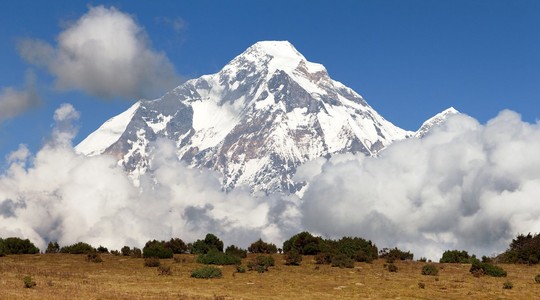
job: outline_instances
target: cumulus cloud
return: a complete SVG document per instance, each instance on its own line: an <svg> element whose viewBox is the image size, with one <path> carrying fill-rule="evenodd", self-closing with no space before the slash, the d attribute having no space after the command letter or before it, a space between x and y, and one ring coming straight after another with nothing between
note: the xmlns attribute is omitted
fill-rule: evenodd
<svg viewBox="0 0 540 300"><path fill-rule="evenodd" d="M24 89L19 89L12 87L4 87L0 92L0 122L16 116L40 104L41 100L36 91L35 86L35 80L32 73L27 73L26 85Z"/></svg>
<svg viewBox="0 0 540 300"><path fill-rule="evenodd" d="M306 166L308 170L300 170L304 178L313 178L304 195L301 209L303 216L302 223L306 229L333 237L348 235L362 236L373 240L380 246L392 247L397 245L429 258L438 259L443 251L450 249L465 249L480 255L488 255L506 250L510 240L518 233L540 232L540 209L538 197L540 188L540 125L524 123L518 114L510 111L504 111L484 125L465 115L454 115L442 126L423 139L410 139L391 145L377 158L347 155L335 156L323 164L317 163Z"/></svg>
<svg viewBox="0 0 540 300"><path fill-rule="evenodd" d="M349 154L337 155L327 160L323 158L312 161L299 168L296 179L310 181L301 199L293 195L255 196L240 188L228 193L222 193L218 174L208 170L191 169L177 159L174 143L167 140L157 140L152 147L151 172L141 178L137 188L111 156L85 157L74 152L70 140L76 131L77 110L65 103L54 113L55 125L51 141L33 156L24 145L8 157L9 168L0 176L0 236L19 236L31 239L43 248L48 241L56 240L63 245L81 241L118 249L124 245L141 246L149 239L166 239L178 237L191 242L210 232L215 233L227 243L245 247L260 237L280 245L286 239L304 229L331 239L347 235L364 237L373 241L380 247L398 247L435 260L447 249L463 249L478 255L489 255L503 251L518 233L540 232L540 207L538 200L540 189L540 125L523 122L517 113L504 111L484 125L465 115L456 115L423 139L411 139L392 144L376 158Z"/></svg>
<svg viewBox="0 0 540 300"><path fill-rule="evenodd" d="M133 17L112 7L97 6L90 8L88 12L60 33L57 39L57 45L53 46L41 40L29 39L20 40L18 46L20 55L30 63L45 68L56 77L56 86L62 90L80 89L91 95L103 98L113 98L117 97L126 98L155 97L178 84L179 79L173 66L165 54L151 49L149 40L143 28L138 25Z"/></svg>
<svg viewBox="0 0 540 300"><path fill-rule="evenodd" d="M139 187L135 187L113 157L105 156L88 157L75 153L69 140L73 135L78 113L70 104L63 104L54 114L55 125L51 140L34 156L23 146L9 156L9 168L0 177L0 236L18 236L29 238L43 249L48 241L57 241L63 245L81 241L117 249L125 245L141 247L148 239L169 239L177 236L187 241L194 241L209 232L215 233L227 242L245 247L260 237L269 241L280 242L299 227L300 218L296 212L298 203L296 197L252 197L249 192L240 189L228 194L223 193L217 174L207 170L191 169L177 159L173 142L159 139L153 146L152 175L141 178Z"/></svg>

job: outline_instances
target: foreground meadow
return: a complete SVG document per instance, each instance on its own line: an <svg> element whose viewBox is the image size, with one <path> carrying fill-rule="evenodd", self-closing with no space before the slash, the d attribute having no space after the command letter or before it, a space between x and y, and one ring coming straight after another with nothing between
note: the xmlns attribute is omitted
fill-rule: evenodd
<svg viewBox="0 0 540 300"><path fill-rule="evenodd" d="M421 270L425 263L408 261L396 262L398 273L387 272L384 260L380 259L372 263L356 263L353 269L332 268L328 265L315 265L313 257L305 256L300 266L285 266L282 255L274 255L277 264L264 274L251 271L236 274L234 266L222 266L223 277L219 279L195 279L190 277L191 271L201 266L193 255L177 255L175 259L163 259L160 263L171 267L172 275L159 275L156 268L144 267L144 259L109 255L102 255L103 263L86 262L86 255L58 254L40 254L36 255L12 255L0 258L0 299L213 299L375 299L388 298L411 299L532 299L540 295L540 284L535 283L534 276L540 273L540 266L512 265L501 265L509 273L505 279L485 276L477 278L469 274L469 264L437 264L440 268L438 276L421 276ZM23 278L28 275L38 284L32 288L24 288ZM513 282L513 289L502 289L505 281ZM244 266L250 257L243 260ZM422 289L420 282L426 286Z"/></svg>

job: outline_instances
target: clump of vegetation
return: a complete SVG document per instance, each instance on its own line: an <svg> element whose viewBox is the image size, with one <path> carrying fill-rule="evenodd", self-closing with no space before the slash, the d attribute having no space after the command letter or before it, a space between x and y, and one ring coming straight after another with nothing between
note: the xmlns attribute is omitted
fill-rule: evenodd
<svg viewBox="0 0 540 300"><path fill-rule="evenodd" d="M331 241L327 241L331 247L335 248L339 253L342 253L355 260L359 262L371 262L378 257L378 250L376 246L371 243L373 242L357 237L344 237L339 240L335 242Z"/></svg>
<svg viewBox="0 0 540 300"><path fill-rule="evenodd" d="M172 275L171 267L170 266L160 265L158 267L158 275L160 275L167 276Z"/></svg>
<svg viewBox="0 0 540 300"><path fill-rule="evenodd" d="M392 249L384 248L379 252L379 258L385 258L388 263L392 263L397 260L402 260L400 261L409 260L413 260L414 254L408 251L406 252L401 250L396 247Z"/></svg>
<svg viewBox="0 0 540 300"><path fill-rule="evenodd" d="M165 247L170 249L172 250L174 254L180 254L185 253L188 251L188 247L182 239L178 238L170 238L172 239L167 242L165 242Z"/></svg>
<svg viewBox="0 0 540 300"><path fill-rule="evenodd" d="M539 274L535 276L535 282L540 284L540 274Z"/></svg>
<svg viewBox="0 0 540 300"><path fill-rule="evenodd" d="M331 263L332 267L347 268L353 268L354 266L354 261L350 257L343 253L341 253L334 256Z"/></svg>
<svg viewBox="0 0 540 300"><path fill-rule="evenodd" d="M285 263L286 265L299 266L302 260L302 255L295 249L293 249L285 253Z"/></svg>
<svg viewBox="0 0 540 300"><path fill-rule="evenodd" d="M469 271L476 277L478 277L485 274L486 275L496 277L505 277L507 276L507 272L503 269L502 268L495 265L493 265L489 263L480 262L479 260L475 260L472 264L470 269Z"/></svg>
<svg viewBox="0 0 540 300"><path fill-rule="evenodd" d="M276 245L271 243L266 243L260 239L248 246L248 251L251 253L272 254L277 253L277 249Z"/></svg>
<svg viewBox="0 0 540 300"><path fill-rule="evenodd" d="M197 278L207 279L212 278L221 278L222 276L222 271L218 268L210 266L206 266L198 269L193 270L190 277Z"/></svg>
<svg viewBox="0 0 540 300"><path fill-rule="evenodd" d="M436 265L432 264L427 264L422 267L421 275L433 276L437 276L438 274L439 269Z"/></svg>
<svg viewBox="0 0 540 300"><path fill-rule="evenodd" d="M58 243L56 242L51 242L53 241L49 242L47 248L45 252L47 254L57 253L60 252L60 248Z"/></svg>
<svg viewBox="0 0 540 300"><path fill-rule="evenodd" d="M322 251L321 247L324 242L322 238L318 237L315 237L308 232L302 232L295 235L288 240L284 242L283 246L283 250L286 254L292 250L296 250L299 254L304 255L315 255Z"/></svg>
<svg viewBox="0 0 540 300"><path fill-rule="evenodd" d="M315 256L315 263L318 264L331 264L333 259L334 255L333 253L325 252L321 252L316 255Z"/></svg>
<svg viewBox="0 0 540 300"><path fill-rule="evenodd" d="M161 264L159 258L155 257L147 257L149 258L145 258L144 262L144 266L147 267L159 267Z"/></svg>
<svg viewBox="0 0 540 300"><path fill-rule="evenodd" d="M191 246L191 253L194 254L205 254L209 252L209 251L213 249L219 251L219 252L223 252L223 242L216 236L210 233L208 233L205 238L204 240L198 240L194 242Z"/></svg>
<svg viewBox="0 0 540 300"><path fill-rule="evenodd" d="M15 237L10 237L2 240L0 237L0 256L15 254L35 254L39 253L39 249L31 242L27 239L23 239Z"/></svg>
<svg viewBox="0 0 540 300"><path fill-rule="evenodd" d="M470 256L467 251L463 250L462 251L456 250L448 250L443 253L443 254L440 260L438 261L441 263L464 263L462 264L472 263L475 259L476 261L476 255Z"/></svg>
<svg viewBox="0 0 540 300"><path fill-rule="evenodd" d="M98 253L109 253L109 250L105 247L100 245L97 249L96 249Z"/></svg>
<svg viewBox="0 0 540 300"><path fill-rule="evenodd" d="M419 282L418 285L419 288L424 289L425 289L425 283L423 282Z"/></svg>
<svg viewBox="0 0 540 300"><path fill-rule="evenodd" d="M245 273L246 271L245 267L241 266L243 265L238 264L236 267L236 272L239 273Z"/></svg>
<svg viewBox="0 0 540 300"><path fill-rule="evenodd" d="M85 259L89 262L98 263L104 262L103 261L99 253L94 252L92 253L87 254L87 258Z"/></svg>
<svg viewBox="0 0 540 300"><path fill-rule="evenodd" d="M96 252L96 248L95 250L91 245L83 242L79 242L74 244L67 246L62 247L60 250L61 253L78 254L87 254L91 253Z"/></svg>
<svg viewBox="0 0 540 300"><path fill-rule="evenodd" d="M110 253L115 256L120 256L121 254L121 252L117 250L111 250Z"/></svg>
<svg viewBox="0 0 540 300"><path fill-rule="evenodd" d="M141 258L142 256L142 250L138 248L134 247L132 251L131 257L136 258Z"/></svg>
<svg viewBox="0 0 540 300"><path fill-rule="evenodd" d="M503 289L512 289L513 287L513 283L509 281L505 281L503 284Z"/></svg>
<svg viewBox="0 0 540 300"><path fill-rule="evenodd" d="M165 259L174 257L173 256L173 251L165 246L165 242L161 241L153 240L152 241L148 241L142 251L143 255L143 257L148 258L152 257L157 258Z"/></svg>
<svg viewBox="0 0 540 300"><path fill-rule="evenodd" d="M227 247L225 251L226 254L235 256L241 258L246 258L247 256L247 250L243 249L240 248L234 245L231 245Z"/></svg>
<svg viewBox="0 0 540 300"><path fill-rule="evenodd" d="M389 264L385 264L385 268L390 272L396 272L398 271L398 267L393 263L387 263Z"/></svg>
<svg viewBox="0 0 540 300"><path fill-rule="evenodd" d="M427 262L427 258L423 257L422 257L418 259L418 262L425 262L423 263Z"/></svg>
<svg viewBox="0 0 540 300"><path fill-rule="evenodd" d="M275 265L275 261L273 257L269 255L259 255L247 263L248 270L252 271L256 271L260 273L263 273L269 270L269 266L270 267Z"/></svg>
<svg viewBox="0 0 540 300"><path fill-rule="evenodd" d="M209 253L203 254L199 254L199 255L196 262L204 264L227 265L236 265L241 263L241 261L239 257L221 252L218 251L214 249L213 249L208 252Z"/></svg>
<svg viewBox="0 0 540 300"><path fill-rule="evenodd" d="M527 235L520 234L514 239L513 239L509 246L509 249L499 256L500 261L504 263L522 263L531 265L540 263L540 234L536 234L532 235L530 233Z"/></svg>
<svg viewBox="0 0 540 300"><path fill-rule="evenodd" d="M29 276L25 276L23 279L23 283L25 288L32 288L36 286L38 284Z"/></svg>
<svg viewBox="0 0 540 300"><path fill-rule="evenodd" d="M125 246L121 248L120 252L121 252L123 256L130 256L132 253L132 251L130 247L129 246Z"/></svg>

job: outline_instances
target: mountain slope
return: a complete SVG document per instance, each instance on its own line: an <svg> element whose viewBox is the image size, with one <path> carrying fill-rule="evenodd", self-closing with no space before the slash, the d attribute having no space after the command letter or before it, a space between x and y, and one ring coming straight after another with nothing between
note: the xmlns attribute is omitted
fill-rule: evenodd
<svg viewBox="0 0 540 300"><path fill-rule="evenodd" d="M446 121L451 115L457 114L460 112L455 109L456 108L451 107L437 114L431 118L425 121L417 131L415 132L414 137L421 138L422 138L428 134L434 128L440 125Z"/></svg>
<svg viewBox="0 0 540 300"><path fill-rule="evenodd" d="M330 78L324 66L307 61L290 43L282 41L257 42L231 61L218 73L190 80L156 100L142 100L120 115L111 119L76 147L77 151L87 155L110 154L116 156L123 167L135 177L148 171L149 163L149 149L151 142L161 137L173 140L177 147L177 156L191 166L210 168L222 173L224 189L231 189L240 185L247 185L254 191L271 192L275 191L296 192L301 185L293 182L292 177L298 165L318 157L347 152L373 155L394 141L406 138L414 133L401 129L388 122L367 104L362 97L351 89Z"/></svg>

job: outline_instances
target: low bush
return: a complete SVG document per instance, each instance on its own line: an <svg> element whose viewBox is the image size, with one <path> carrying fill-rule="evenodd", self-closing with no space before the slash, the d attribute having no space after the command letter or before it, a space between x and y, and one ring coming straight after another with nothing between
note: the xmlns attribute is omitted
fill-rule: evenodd
<svg viewBox="0 0 540 300"><path fill-rule="evenodd" d="M25 288L32 288L36 286L37 285L35 281L29 276L25 276L23 279L23 284Z"/></svg>
<svg viewBox="0 0 540 300"><path fill-rule="evenodd" d="M438 275L438 272L439 270L437 266L433 264L427 264L422 267L422 269L421 274L424 275L430 276L434 276Z"/></svg>
<svg viewBox="0 0 540 300"><path fill-rule="evenodd" d="M539 274L535 276L535 282L540 284L540 274Z"/></svg>
<svg viewBox="0 0 540 300"><path fill-rule="evenodd" d="M398 267L394 264L392 263L390 263L386 265L387 270L390 272L396 272L398 271Z"/></svg>
<svg viewBox="0 0 540 300"><path fill-rule="evenodd" d="M419 282L418 285L419 288L424 289L425 289L425 283L421 282Z"/></svg>
<svg viewBox="0 0 540 300"><path fill-rule="evenodd" d="M245 267L244 267L241 265L237 265L236 268L236 272L239 273L245 273L246 271Z"/></svg>
<svg viewBox="0 0 540 300"><path fill-rule="evenodd" d="M153 257L148 257L150 258L145 258L144 262L144 266L147 267L159 267L161 264L159 258Z"/></svg>
<svg viewBox="0 0 540 300"><path fill-rule="evenodd" d="M379 258L383 258L387 260L387 262L391 263L395 261L396 260L413 260L414 254L408 251L406 252L401 250L396 247L392 249L384 248L379 252Z"/></svg>
<svg viewBox="0 0 540 300"><path fill-rule="evenodd" d="M39 253L39 249L31 242L27 239L23 239L15 237L10 237L2 240L0 237L0 256L15 254L35 254Z"/></svg>
<svg viewBox="0 0 540 300"><path fill-rule="evenodd" d="M270 267L275 265L275 261L273 257L269 255L259 255L248 262L247 266L250 271L254 270L260 273L264 273L264 272L269 270L269 266Z"/></svg>
<svg viewBox="0 0 540 300"><path fill-rule="evenodd" d="M498 266L487 263L480 262L479 260L475 260L472 264L470 270L469 270L474 276L478 277L485 274L486 275L494 277L505 277L507 276L507 272L505 270Z"/></svg>
<svg viewBox="0 0 540 300"><path fill-rule="evenodd" d="M132 253L132 251L130 247L129 246L125 246L121 248L120 252L121 252L123 256L130 256Z"/></svg>
<svg viewBox="0 0 540 300"><path fill-rule="evenodd" d="M170 266L160 265L158 267L158 275L165 275L167 276L172 275L171 267Z"/></svg>
<svg viewBox="0 0 540 300"><path fill-rule="evenodd" d="M285 254L285 265L298 266L299 266L302 260L302 256L297 250L293 249L291 250Z"/></svg>
<svg viewBox="0 0 540 300"><path fill-rule="evenodd" d="M98 253L109 253L109 250L107 248L100 245L97 249L96 249Z"/></svg>
<svg viewBox="0 0 540 300"><path fill-rule="evenodd" d="M78 254L88 254L97 251L92 246L86 243L82 242L79 242L74 244L67 246L62 247L60 250L61 253Z"/></svg>
<svg viewBox="0 0 540 300"><path fill-rule="evenodd" d="M348 268L353 268L354 266L354 261L348 256L345 254L341 253L336 255L332 258L331 267Z"/></svg>
<svg viewBox="0 0 540 300"><path fill-rule="evenodd" d="M440 260L438 261L441 263L461 263L465 264L470 263L477 258L474 255L470 256L467 251L463 250L462 251L456 250L448 250L443 253L443 254Z"/></svg>
<svg viewBox="0 0 540 300"><path fill-rule="evenodd" d="M92 253L87 254L87 258L85 259L89 262L98 263L104 262L99 254L99 253L94 252Z"/></svg>
<svg viewBox="0 0 540 300"><path fill-rule="evenodd" d="M503 289L512 289L513 287L513 286L512 282L508 281L505 281L503 284Z"/></svg>
<svg viewBox="0 0 540 300"><path fill-rule="evenodd" d="M241 258L246 258L247 256L247 250L243 249L240 248L234 245L230 245L225 249L225 253L229 255L232 255Z"/></svg>
<svg viewBox="0 0 540 300"><path fill-rule="evenodd" d="M206 266L198 269L193 270L190 277L197 278L207 279L212 278L221 278L222 276L222 271L218 268L210 266Z"/></svg>
<svg viewBox="0 0 540 300"><path fill-rule="evenodd" d="M143 257L147 258L152 257L163 259L172 258L173 256L173 251L169 248L165 247L165 242L161 242L156 240L151 240L153 241L148 241L142 251L143 255Z"/></svg>
<svg viewBox="0 0 540 300"><path fill-rule="evenodd" d="M233 265L240 264L241 262L240 258L236 256L217 251L218 250L212 249L211 251L206 254L200 254L197 259L197 262L203 264L226 265Z"/></svg>
<svg viewBox="0 0 540 300"><path fill-rule="evenodd" d="M318 264L331 264L333 259L334 255L333 253L325 252L321 252L316 255L315 256L315 263Z"/></svg>

